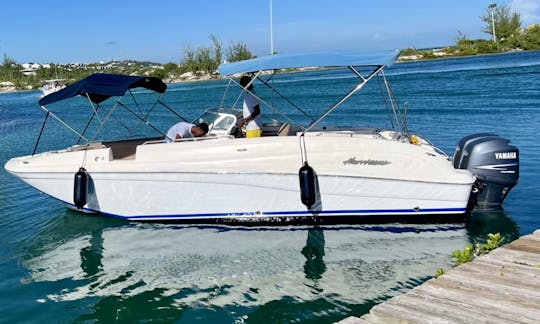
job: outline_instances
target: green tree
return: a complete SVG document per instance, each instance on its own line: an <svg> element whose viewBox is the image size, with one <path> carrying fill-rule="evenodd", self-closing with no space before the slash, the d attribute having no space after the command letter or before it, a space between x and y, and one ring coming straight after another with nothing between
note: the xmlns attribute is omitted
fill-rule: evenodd
<svg viewBox="0 0 540 324"><path fill-rule="evenodd" d="M218 67L222 60L223 51L222 48L222 44L218 37L214 35L209 36L213 43L213 47L207 46L203 46L193 49L189 47L185 49L184 53L184 57L180 64L184 70L193 72L202 71L208 73L213 73Z"/></svg>
<svg viewBox="0 0 540 324"><path fill-rule="evenodd" d="M196 53L196 64L198 68L196 71L200 71L209 72L213 71L214 61L213 63L212 52L212 48L203 46L199 47Z"/></svg>
<svg viewBox="0 0 540 324"><path fill-rule="evenodd" d="M182 61L181 60L181 64L185 69L185 70L194 72L197 71L196 52L195 50L190 47L187 47L184 52L184 57Z"/></svg>
<svg viewBox="0 0 540 324"><path fill-rule="evenodd" d="M2 64L2 68L9 68L13 66L14 65L18 65L16 61L8 56L4 53Z"/></svg>
<svg viewBox="0 0 540 324"><path fill-rule="evenodd" d="M246 43L240 42L234 42L229 45L227 52L226 58L228 62L234 62L249 59L254 57L251 52L248 48Z"/></svg>
<svg viewBox="0 0 540 324"><path fill-rule="evenodd" d="M419 53L419 51L415 48L405 48L407 49L402 50L400 54L401 56L405 56L418 55Z"/></svg>
<svg viewBox="0 0 540 324"><path fill-rule="evenodd" d="M36 71L37 75L37 78L43 80L48 79L63 78L64 76L61 69L59 69L58 65L49 62L50 68L41 68Z"/></svg>
<svg viewBox="0 0 540 324"><path fill-rule="evenodd" d="M468 41L468 36L464 33L458 30L457 33L456 37L455 35L455 40L456 44L458 44L463 41Z"/></svg>
<svg viewBox="0 0 540 324"><path fill-rule="evenodd" d="M4 53L2 64L0 67L0 82L5 81L9 81L13 82L18 85L23 83L24 77L20 71L23 67L16 62L16 61Z"/></svg>
<svg viewBox="0 0 540 324"><path fill-rule="evenodd" d="M486 25L483 30L485 32L493 36L493 24L495 27L495 36L498 41L504 42L519 35L521 30L521 21L520 14L516 12L511 12L509 5L500 5L498 4L495 6L488 7L485 14L481 18Z"/></svg>
<svg viewBox="0 0 540 324"><path fill-rule="evenodd" d="M535 50L540 49L540 24L536 24L536 25L529 26L525 31L519 41L519 46L524 49L527 50Z"/></svg>
<svg viewBox="0 0 540 324"><path fill-rule="evenodd" d="M209 37L213 43L214 47L214 57L213 61L214 65L212 71L215 71L222 62L223 51L222 46L223 48L222 43L220 39L216 36L212 34Z"/></svg>
<svg viewBox="0 0 540 324"><path fill-rule="evenodd" d="M166 78L168 76L167 72L163 69L154 69L156 70L152 71L150 75L154 77L156 77L162 79Z"/></svg>
<svg viewBox="0 0 540 324"><path fill-rule="evenodd" d="M170 75L175 74L179 72L179 68L177 64L170 62L163 65L163 69L167 75Z"/></svg>

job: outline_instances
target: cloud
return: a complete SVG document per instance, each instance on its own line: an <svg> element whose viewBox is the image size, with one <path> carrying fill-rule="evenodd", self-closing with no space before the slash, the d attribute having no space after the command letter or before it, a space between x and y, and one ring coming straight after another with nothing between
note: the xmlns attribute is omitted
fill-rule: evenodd
<svg viewBox="0 0 540 324"><path fill-rule="evenodd" d="M536 24L540 23L540 1L536 0L514 0L510 3L510 7L515 11L521 14L521 17L525 26L532 24Z"/></svg>

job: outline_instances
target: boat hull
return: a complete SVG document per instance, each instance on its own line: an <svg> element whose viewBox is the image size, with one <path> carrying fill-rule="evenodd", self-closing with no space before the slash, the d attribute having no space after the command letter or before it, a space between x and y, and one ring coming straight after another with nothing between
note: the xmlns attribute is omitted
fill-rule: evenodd
<svg viewBox="0 0 540 324"><path fill-rule="evenodd" d="M227 222L269 222L280 221L340 223L393 220L414 221L422 219L422 215L431 215L430 221L445 221L449 218L438 215L461 215L465 213L470 189L468 185L450 184L328 176L318 176L319 194L315 205L310 210L301 203L297 175L258 174L172 173L92 173L90 177L87 205L81 210L132 220L144 221ZM19 176L30 185L73 207L73 173L33 173Z"/></svg>
<svg viewBox="0 0 540 324"><path fill-rule="evenodd" d="M447 158L430 148L359 136L332 137L323 135L307 138L310 163L315 169L317 186L315 203L310 209L302 204L299 181L298 138L234 139L168 144L138 145L134 159L115 159L111 148L84 150L71 149L12 159L5 166L8 171L39 190L73 207L74 176L84 160L89 174L89 183L86 205L80 210L137 221L203 223L223 222L262 223L286 222L305 223L343 223L400 221L411 222L423 221L444 222L450 219L462 219L466 211L474 179L467 170L454 170Z"/></svg>

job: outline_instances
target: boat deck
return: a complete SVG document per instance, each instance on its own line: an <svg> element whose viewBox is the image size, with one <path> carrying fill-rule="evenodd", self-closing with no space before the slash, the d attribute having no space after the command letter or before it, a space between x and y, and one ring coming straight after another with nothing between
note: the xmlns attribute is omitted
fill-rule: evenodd
<svg viewBox="0 0 540 324"><path fill-rule="evenodd" d="M432 279L404 294L393 298L372 308L369 313L360 318L350 317L338 322L342 324L363 323L539 323L540 319L540 229L531 234L524 236L468 263L455 267L437 279Z"/></svg>

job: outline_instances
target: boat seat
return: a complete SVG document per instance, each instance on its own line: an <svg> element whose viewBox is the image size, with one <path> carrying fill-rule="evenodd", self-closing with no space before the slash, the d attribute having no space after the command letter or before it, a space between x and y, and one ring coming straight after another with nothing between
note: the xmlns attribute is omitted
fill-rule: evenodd
<svg viewBox="0 0 540 324"><path fill-rule="evenodd" d="M280 128L277 133L278 136L288 136L290 135L291 127L290 123L284 123Z"/></svg>
<svg viewBox="0 0 540 324"><path fill-rule="evenodd" d="M147 138L127 140L104 142L103 144L107 147L111 149L113 155L113 159L134 159L135 157L137 146L149 141L155 140L161 138L152 137L154 138Z"/></svg>

